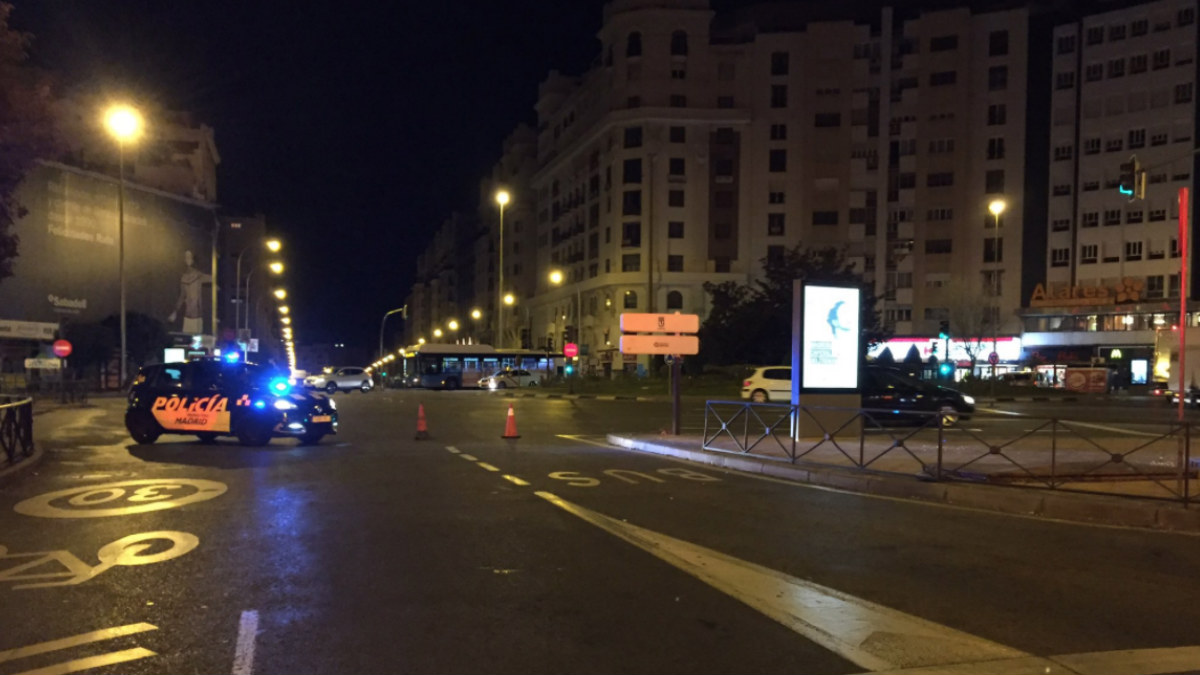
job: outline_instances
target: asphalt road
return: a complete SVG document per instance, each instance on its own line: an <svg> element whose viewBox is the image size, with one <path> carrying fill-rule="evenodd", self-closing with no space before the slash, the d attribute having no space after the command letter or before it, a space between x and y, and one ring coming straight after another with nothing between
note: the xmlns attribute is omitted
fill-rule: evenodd
<svg viewBox="0 0 1200 675"><path fill-rule="evenodd" d="M849 673L955 662L954 672L996 672L996 659L1025 658L1026 672L1049 672L1038 658L1068 654L1058 663L1098 663L1111 673L1121 650L1137 650L1137 672L1183 672L1181 654L1200 669L1200 586L1194 582L1200 537L1049 522L869 497L787 484L605 447L603 433L656 430L668 425L667 403L516 398L518 440L501 440L509 400L482 392L389 391L338 395L343 431L313 448L278 439L265 449L202 445L190 437L165 436L152 446L134 446L120 426L120 400L38 416L38 438L49 454L40 467L0 487L0 674L40 672L207 673L544 673ZM425 404L431 439L413 441L419 402ZM703 422L703 402L689 398L685 426Z"/></svg>

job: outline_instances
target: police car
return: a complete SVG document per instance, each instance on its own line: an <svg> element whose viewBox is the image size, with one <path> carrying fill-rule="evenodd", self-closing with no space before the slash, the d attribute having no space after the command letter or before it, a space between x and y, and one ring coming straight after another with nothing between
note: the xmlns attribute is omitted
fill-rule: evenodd
<svg viewBox="0 0 1200 675"><path fill-rule="evenodd" d="M208 444L220 436L235 436L244 446L263 446L276 436L298 437L302 444L317 444L325 435L337 432L338 416L334 401L325 395L293 390L287 376L270 368L242 361L240 355L231 352L224 360L203 360L147 366L141 369L130 392L125 424L133 439L140 444L154 443L162 433L192 434Z"/></svg>

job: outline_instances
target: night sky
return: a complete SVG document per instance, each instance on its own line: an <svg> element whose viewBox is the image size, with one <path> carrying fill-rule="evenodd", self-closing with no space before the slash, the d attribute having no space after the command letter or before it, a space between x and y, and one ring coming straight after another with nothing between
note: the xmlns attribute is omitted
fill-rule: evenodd
<svg viewBox="0 0 1200 675"><path fill-rule="evenodd" d="M416 259L436 227L455 209L474 210L479 181L499 157L503 139L519 121L533 123L537 86L551 68L579 74L599 52L595 34L601 24L601 0L535 1L454 0L449 2L261 2L253 0L182 2L155 0L15 0L11 27L34 33L33 62L56 71L65 82L81 82L153 100L170 109L189 110L214 128L222 161L217 178L224 214L263 214L285 242L298 342L340 341L373 346L383 311L402 305L412 283Z"/></svg>

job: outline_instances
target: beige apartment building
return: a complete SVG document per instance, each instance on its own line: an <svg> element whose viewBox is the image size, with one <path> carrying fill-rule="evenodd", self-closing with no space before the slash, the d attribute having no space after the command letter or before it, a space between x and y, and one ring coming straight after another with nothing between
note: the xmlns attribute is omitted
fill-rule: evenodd
<svg viewBox="0 0 1200 675"><path fill-rule="evenodd" d="M1051 107L1048 234L1044 278L1026 301L1024 347L1048 364L1102 360L1116 366L1122 377L1137 385L1147 377L1157 330L1178 324L1180 251L1178 232L1178 188L1194 186L1196 43L1196 3L1192 0L1163 0L1088 16L1054 28ZM1118 191L1120 167L1134 156L1146 170L1146 199L1133 201Z"/></svg>
<svg viewBox="0 0 1200 675"><path fill-rule="evenodd" d="M1019 275L1004 270L1019 269L1024 209L1025 93L1028 13L1024 10L978 13L963 9L901 16L886 8L876 16L838 21L811 21L802 8L775 6L717 18L706 0L616 0L605 7L595 65L577 77L552 71L539 88L535 157L522 224L534 243L510 251L506 224L505 276L523 283L513 315L521 318L529 346L560 350L567 334L581 345L585 372L635 367L635 361L617 353L620 312L708 313L704 282L749 281L762 271L762 261L797 245L844 248L875 288L884 317L898 335L935 335L955 303L990 304L1008 334L1019 332ZM490 264L476 247L476 304L489 305ZM1007 206L998 223L988 212L988 202L1002 197ZM482 195L481 215L496 208ZM493 186L510 177L492 176Z"/></svg>

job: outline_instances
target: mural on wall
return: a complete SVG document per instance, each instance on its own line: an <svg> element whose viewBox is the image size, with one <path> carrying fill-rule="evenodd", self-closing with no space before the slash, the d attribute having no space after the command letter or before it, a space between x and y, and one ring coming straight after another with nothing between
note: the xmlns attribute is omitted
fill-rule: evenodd
<svg viewBox="0 0 1200 675"><path fill-rule="evenodd" d="M14 228L20 239L19 256L14 263L14 276L0 283L0 320L96 322L119 312L119 262L118 185L116 179L57 165L43 165L32 171L18 191L18 199L29 211ZM171 333L211 334L211 256L215 206L150 191L127 182L125 196L125 262L127 311L147 314L164 322Z"/></svg>

